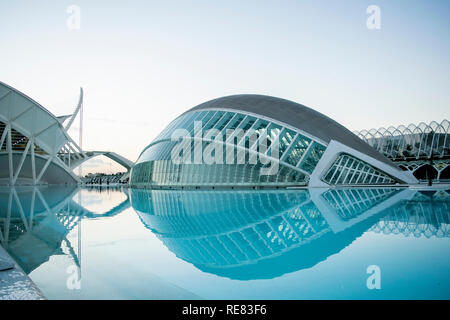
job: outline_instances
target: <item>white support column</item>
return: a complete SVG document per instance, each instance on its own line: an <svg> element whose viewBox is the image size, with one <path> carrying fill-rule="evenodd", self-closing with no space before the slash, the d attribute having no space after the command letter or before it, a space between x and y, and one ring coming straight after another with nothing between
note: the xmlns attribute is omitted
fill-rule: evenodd
<svg viewBox="0 0 450 320"><path fill-rule="evenodd" d="M446 146L447 137L448 133L448 129L447 132L445 134L443 146ZM441 154L441 158L443 156L445 152L445 148L444 147ZM1 149L1 145L0 143L0 147Z"/></svg>
<svg viewBox="0 0 450 320"><path fill-rule="evenodd" d="M72 124L75 118L82 107L83 101L83 90L84 89L80 88L80 92L79 101L77 106L68 123L65 128L66 133ZM82 110L81 111L82 113ZM82 118L82 115L81 116Z"/></svg>
<svg viewBox="0 0 450 320"><path fill-rule="evenodd" d="M35 205L36 191L36 187L33 188L33 189L31 201L30 210L29 224L30 228L31 229L33 225L34 209Z"/></svg>
<svg viewBox="0 0 450 320"><path fill-rule="evenodd" d="M80 153L82 153L84 157L86 157L82 150L83 150L83 138L82 140L83 132L83 108L84 110L83 101L83 92L82 88L80 88L81 104L79 109L80 115L79 135L79 143ZM81 163L78 169L79 169L79 177L83 176L82 175L82 167Z"/></svg>
<svg viewBox="0 0 450 320"><path fill-rule="evenodd" d="M15 189L13 189L13 193L16 204L19 210L20 215L25 227L28 232L29 230L29 226L26 218L25 217L24 211L19 198L18 197L17 193Z"/></svg>
<svg viewBox="0 0 450 320"><path fill-rule="evenodd" d="M46 210L49 215L52 215L52 212L49 207L42 194L39 189L36 189L36 192L42 204Z"/></svg>
<svg viewBox="0 0 450 320"><path fill-rule="evenodd" d="M16 169L16 171L13 177L13 184L15 184L19 175L25 160L31 143L31 140L28 140L28 142L26 146L24 151L23 152L19 163Z"/></svg>
<svg viewBox="0 0 450 320"><path fill-rule="evenodd" d="M49 165L55 156L56 155L51 155L47 160L44 166L41 170L37 178L36 183L40 183L39 182Z"/></svg>
<svg viewBox="0 0 450 320"><path fill-rule="evenodd" d="M31 163L32 171L33 185L36 185L36 172L35 159L35 155L34 146L35 148L34 141L34 137L33 135L30 139L31 143L31 151L30 149L31 155Z"/></svg>
<svg viewBox="0 0 450 320"><path fill-rule="evenodd" d="M7 124L0 139L0 149L1 149L6 138L8 131L8 127L9 125Z"/></svg>
<svg viewBox="0 0 450 320"><path fill-rule="evenodd" d="M9 235L10 222L12 205L13 194L13 190L11 189L9 193L6 221L4 223L4 236L3 241L4 241L3 245L5 249L6 249L8 245Z"/></svg>
<svg viewBox="0 0 450 320"><path fill-rule="evenodd" d="M12 147L11 130L11 126L9 123L7 128L8 132L7 137L7 147L8 157L9 175L9 181L12 186L13 183L13 175L14 167L13 169L12 151Z"/></svg>

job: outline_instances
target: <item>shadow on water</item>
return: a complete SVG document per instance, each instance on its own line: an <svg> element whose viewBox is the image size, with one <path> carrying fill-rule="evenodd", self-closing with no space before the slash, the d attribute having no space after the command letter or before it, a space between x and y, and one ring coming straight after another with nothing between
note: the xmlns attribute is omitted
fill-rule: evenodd
<svg viewBox="0 0 450 320"><path fill-rule="evenodd" d="M109 192L123 193L126 199L102 213L97 213L87 209L76 200L81 193L78 187L59 186L55 187L28 187L0 189L0 241L26 272L30 273L54 255L67 254L79 266L77 250L66 237L83 219L108 219L121 213L131 205L144 225L159 238L162 243L179 258L189 262L202 271L229 278L243 280L275 278L284 274L311 267L342 250L367 231L381 233L420 237L449 237L449 194L445 191L435 191L427 193L405 189L333 189L289 190L189 191L99 188L82 190L93 193L101 202L103 195Z"/></svg>

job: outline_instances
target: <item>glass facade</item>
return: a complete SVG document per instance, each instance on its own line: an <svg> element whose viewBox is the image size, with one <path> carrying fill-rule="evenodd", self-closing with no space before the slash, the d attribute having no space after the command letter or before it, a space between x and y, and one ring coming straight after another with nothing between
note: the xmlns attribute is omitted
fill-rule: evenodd
<svg viewBox="0 0 450 320"><path fill-rule="evenodd" d="M388 175L361 160L347 154L341 154L323 177L323 181L332 185L361 185L378 184L376 185L385 184L394 184L396 181Z"/></svg>
<svg viewBox="0 0 450 320"><path fill-rule="evenodd" d="M395 174L388 170L389 174L349 154L338 151L329 151L338 153L337 158L329 169L315 170L327 147L327 143L301 128L301 124L296 127L272 118L239 109L226 109L215 106L213 107L188 111L170 123L149 146L143 150L131 172L130 185L138 187L190 188L205 187L270 187L309 186L310 177L314 172L313 183L320 180L330 185L390 185L400 181ZM333 154L328 154L327 159L334 159ZM334 135L330 140L338 139Z"/></svg>
<svg viewBox="0 0 450 320"><path fill-rule="evenodd" d="M311 174L326 148L322 143L274 120L260 117L256 115L238 112L219 110L203 110L184 114L172 122L141 154L132 171L131 178L131 185L138 186L160 187L235 186L274 186L307 185ZM177 129L183 129L186 134L176 140L172 134L182 131ZM184 159L180 164L172 160L175 155ZM205 152L215 160L211 163L207 162ZM268 174L262 173L264 168L266 172L270 168L276 168Z"/></svg>
<svg viewBox="0 0 450 320"><path fill-rule="evenodd" d="M321 195L336 212L337 212L341 219L345 220L349 220L354 218L365 212L371 208L389 198L400 191L397 189L382 188L382 189L330 189Z"/></svg>

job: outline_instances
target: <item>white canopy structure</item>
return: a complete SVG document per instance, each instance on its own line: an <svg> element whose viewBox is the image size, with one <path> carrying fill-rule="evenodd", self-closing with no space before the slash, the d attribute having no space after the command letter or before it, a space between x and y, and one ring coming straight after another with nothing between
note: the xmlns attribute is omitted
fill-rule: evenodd
<svg viewBox="0 0 450 320"><path fill-rule="evenodd" d="M79 178L72 172L75 168L88 159L101 154L108 156L108 152L92 152L88 155L81 148L69 135L67 131L70 127L83 104L83 90L80 88L80 98L75 111L72 115L57 117L37 102L16 89L0 81L0 184L6 185L27 184L48 184L79 183ZM132 164L129 160L125 166L129 170ZM68 118L69 120L64 128L63 124ZM110 158L115 159L114 155Z"/></svg>
<svg viewBox="0 0 450 320"><path fill-rule="evenodd" d="M439 182L449 183L450 179L450 139L449 135L450 127L450 122L445 119L439 123L434 120L428 124L422 122L418 125L412 124L406 125L401 125L397 127L391 126L387 128L383 128L358 131L354 132L358 137L371 146L380 153L396 163L402 169L410 172L421 181L427 177Z"/></svg>

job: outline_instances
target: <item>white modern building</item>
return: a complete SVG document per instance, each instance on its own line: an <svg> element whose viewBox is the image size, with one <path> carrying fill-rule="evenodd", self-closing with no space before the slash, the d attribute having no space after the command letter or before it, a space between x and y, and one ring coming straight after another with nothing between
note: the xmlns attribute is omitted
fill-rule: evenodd
<svg viewBox="0 0 450 320"><path fill-rule="evenodd" d="M149 145L142 151L131 173L130 184L134 186L179 188L190 187L285 187L294 186L327 187L331 185L388 185L417 183L417 179L409 172L401 170L398 166L367 143L335 121L312 109L294 102L274 97L259 95L233 95L212 100L201 104L189 110L178 117ZM223 150L226 159L221 163L206 163L204 153L199 155L196 146L203 150L214 150L215 155ZM262 170L268 166L261 161L251 162L252 157L262 159L277 167L275 174L263 174ZM189 157L188 161L177 163L173 161L174 148L179 149ZM173 138L181 130L190 134L177 140ZM263 139L267 142L264 148L260 148L257 143ZM240 135L227 133L240 130L245 133ZM199 135L196 128L197 124L201 126ZM237 161L241 152L243 162ZM255 132L258 139L251 140Z"/></svg>
<svg viewBox="0 0 450 320"><path fill-rule="evenodd" d="M74 184L80 182L79 177L72 171L87 160L98 155L105 155L130 170L134 163L112 152L92 151L86 152L69 136L68 131L78 113L82 110L83 100L83 92L81 88L79 101L74 113L70 115L57 117L37 102L16 89L0 81L0 185Z"/></svg>
<svg viewBox="0 0 450 320"><path fill-rule="evenodd" d="M418 180L433 180L437 182L447 183L450 182L450 139L449 135L450 127L450 122L446 119L440 122L432 121L428 124L423 122L416 124L384 127L376 129L365 130L353 132L359 137L379 152L397 164L401 169L411 172Z"/></svg>

